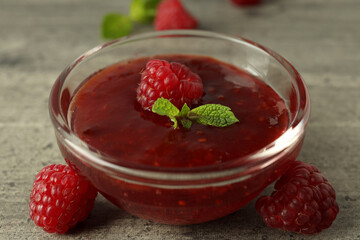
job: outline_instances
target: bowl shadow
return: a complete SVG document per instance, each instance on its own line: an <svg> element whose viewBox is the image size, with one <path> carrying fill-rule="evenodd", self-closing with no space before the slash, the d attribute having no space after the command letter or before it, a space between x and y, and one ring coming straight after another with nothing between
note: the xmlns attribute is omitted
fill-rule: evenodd
<svg viewBox="0 0 360 240"><path fill-rule="evenodd" d="M67 235L78 235L82 233L90 233L97 230L111 226L113 222L124 219L129 217L129 214L128 214L118 207L112 204L106 200L103 196L99 194L97 198L93 209L90 214L86 220L77 224L75 228L70 229L67 233Z"/></svg>

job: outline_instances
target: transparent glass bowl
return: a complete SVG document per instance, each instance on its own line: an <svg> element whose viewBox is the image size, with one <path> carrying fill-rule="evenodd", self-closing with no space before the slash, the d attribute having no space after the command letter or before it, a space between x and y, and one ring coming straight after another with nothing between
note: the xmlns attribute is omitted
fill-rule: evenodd
<svg viewBox="0 0 360 240"><path fill-rule="evenodd" d="M51 91L49 107L57 141L62 154L70 166L82 175L86 176L107 199L128 212L137 216L159 222L170 224L193 224L213 220L227 215L239 209L256 197L263 189L283 174L299 153L304 137L305 129L310 113L310 99L304 82L293 66L282 57L270 50L246 39L205 31L176 30L149 33L131 36L110 42L94 48L82 55L64 70L56 81ZM85 143L74 134L68 118L68 109L72 98L85 79L95 72L120 61L148 56L165 54L184 54L209 56L238 67L260 78L275 90L286 102L290 118L288 129L277 139L265 147L247 156L218 165L183 169L166 169L128 163L125 159L113 160Z"/></svg>

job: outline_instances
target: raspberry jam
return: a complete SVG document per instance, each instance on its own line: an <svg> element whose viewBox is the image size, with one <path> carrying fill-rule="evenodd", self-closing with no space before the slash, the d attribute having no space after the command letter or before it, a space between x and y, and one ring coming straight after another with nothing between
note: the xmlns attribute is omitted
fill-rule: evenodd
<svg viewBox="0 0 360 240"><path fill-rule="evenodd" d="M222 128L193 124L190 130L180 127L174 131L171 121L167 118L142 109L136 98L136 90L140 81L140 74L149 58L142 58L116 64L99 71L88 77L71 101L69 111L72 129L78 137L103 154L110 157L115 164L140 165L145 169L149 167L163 169L186 169L221 165L248 155L264 147L279 137L289 126L289 118L287 106L280 96L260 79L233 66L208 57L179 55L166 55L155 58L182 63L187 66L201 77L204 87L204 94L199 104L218 103L231 108L239 122L233 125ZM93 181L94 185L111 201L134 215L160 222L174 224L188 224L204 222L228 215L242 207L285 171L290 162L295 159L301 147L300 143L294 150L263 171L247 173L243 180L225 184L206 184L202 187L170 187L155 183L143 185L135 181L129 181L123 178L114 178L102 172L82 164L80 160L63 149L63 154Z"/></svg>
<svg viewBox="0 0 360 240"><path fill-rule="evenodd" d="M288 128L288 112L284 101L268 86L258 79L242 71L224 63L208 58L200 57L168 56L163 58L184 64L201 77L204 87L204 95L201 100L200 104L217 103L230 107L240 122L231 126L219 128L195 124L188 130L181 128L173 130L170 119L142 109L136 99L136 89L140 81L140 73L148 60L147 58L137 59L126 64L120 63L103 70L90 77L78 91L71 105L71 116L73 129L80 138L90 145L115 159L123 159L127 161L162 167L191 167L206 166L232 160L246 155L262 148L277 138Z"/></svg>

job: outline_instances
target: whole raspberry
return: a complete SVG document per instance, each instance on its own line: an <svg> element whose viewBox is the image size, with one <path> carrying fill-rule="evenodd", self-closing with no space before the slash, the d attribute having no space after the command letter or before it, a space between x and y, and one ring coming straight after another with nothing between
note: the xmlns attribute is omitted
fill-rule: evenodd
<svg viewBox="0 0 360 240"><path fill-rule="evenodd" d="M238 6L250 6L260 4L262 0L232 0L230 1Z"/></svg>
<svg viewBox="0 0 360 240"><path fill-rule="evenodd" d="M196 103L199 98L203 95L203 86L201 78L196 74L190 71L188 67L182 64L175 62L168 62L164 60L153 59L147 62L146 67L141 74L141 81L139 86L137 89L137 100L145 110L151 110L151 107L158 98L162 97L172 102L176 107L181 108L186 103L189 105Z"/></svg>
<svg viewBox="0 0 360 240"><path fill-rule="evenodd" d="M275 191L269 196L263 196L256 201L256 209L269 227L278 228L285 230L306 234L312 234L317 233L329 227L337 216L339 210L334 189L323 175L319 171L316 167L307 164L296 160L293 165L287 171L275 184Z"/></svg>
<svg viewBox="0 0 360 240"><path fill-rule="evenodd" d="M74 227L78 222L86 219L91 210L92 210L97 193L96 189L85 179L76 174L69 166L58 164L54 164L43 168L36 176L30 196L30 216L36 225L42 227L44 231L51 233L55 232L62 234L68 231L68 229Z"/></svg>
<svg viewBox="0 0 360 240"><path fill-rule="evenodd" d="M198 24L196 19L191 15L187 11L183 6L180 0L164 0L158 4L155 18L154 23L154 28L157 30L180 29L195 29Z"/></svg>

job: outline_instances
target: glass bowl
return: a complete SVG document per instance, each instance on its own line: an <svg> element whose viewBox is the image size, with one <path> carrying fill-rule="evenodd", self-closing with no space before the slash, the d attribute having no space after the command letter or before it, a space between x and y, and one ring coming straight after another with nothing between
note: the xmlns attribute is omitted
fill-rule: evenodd
<svg viewBox="0 0 360 240"><path fill-rule="evenodd" d="M246 39L206 31L184 30L174 30L148 33L126 37L95 47L79 57L63 71L56 81L51 91L49 105L50 116L53 124L58 145L63 156L70 166L80 174L88 178L99 191L103 195L113 203L131 214L158 222L169 224L195 224L221 218L239 209L256 197L262 190L284 173L289 166L296 158L301 148L310 112L310 101L307 89L300 75L290 63L273 51ZM246 156L217 165L188 168L174 168L168 169L129 163L120 159L116 162L87 144L75 135L69 120L68 111L71 100L77 90L90 75L106 67L121 61L137 58L165 54L184 54L208 56L233 65L260 78L281 96L287 105L290 121L288 128L280 137L263 148Z"/></svg>

